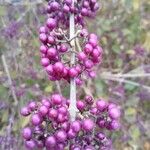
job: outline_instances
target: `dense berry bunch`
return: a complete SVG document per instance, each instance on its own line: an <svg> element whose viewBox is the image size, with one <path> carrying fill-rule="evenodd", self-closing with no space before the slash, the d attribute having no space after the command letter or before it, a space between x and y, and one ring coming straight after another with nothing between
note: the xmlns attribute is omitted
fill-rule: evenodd
<svg viewBox="0 0 150 150"><path fill-rule="evenodd" d="M97 0L74 0L74 6L72 6L72 4L73 0L50 0L47 7L47 11L48 15L56 21L56 25L63 28L68 28L69 26L69 15L70 13L74 13L75 17L75 24L80 26L84 26L85 24L85 17L91 18L95 17L96 13L99 8L99 3L98 5Z"/></svg>
<svg viewBox="0 0 150 150"><path fill-rule="evenodd" d="M77 103L78 113L75 121L71 122L68 110L69 105L69 101L65 98L58 94L53 94L51 97L45 98L40 101L42 102L37 102L31 101L26 107L22 108L21 113L22 116L30 116L31 121L28 127L25 127L22 131L22 135L25 140L25 144L28 149L33 149L33 150L37 148L41 149L45 147L48 150L63 150L67 148L71 150L96 150L111 149L111 143L104 133L104 128L107 128L109 130L115 130L119 128L118 120L120 116L120 112L119 108L115 104L109 103L103 100L98 100L95 104L93 97L87 96L82 100L78 100Z"/></svg>
<svg viewBox="0 0 150 150"><path fill-rule="evenodd" d="M84 21L83 16L93 16L98 8L96 0L87 1L83 0L77 1L75 2L75 6L73 9L71 4L73 0L66 0L62 1L50 1L47 9L48 11L49 17L46 22L45 26L40 27L40 33L39 37L42 44L40 48L41 56L41 64L45 69L49 76L49 79L53 81L58 80L64 79L68 81L72 78L76 78L77 84L82 84L83 75L85 74L89 77L94 78L96 73L93 71L93 67L97 64L101 62L102 52L102 48L98 45L99 41L98 37L94 34L88 33L86 29L83 28L82 23L86 21ZM68 29L70 13L74 13L75 17L75 25L78 30L73 38L71 40L69 37ZM70 57L72 53L76 53L75 54L76 63L72 66L70 64ZM74 51L71 44L72 40L75 40L77 46L76 51ZM79 41L80 38L80 43Z"/></svg>
<svg viewBox="0 0 150 150"><path fill-rule="evenodd" d="M25 127L22 132L22 135L25 140L25 144L27 148L33 150L37 149L56 150L111 150L111 140L106 137L105 130L115 130L119 128L120 109L114 104L100 99L96 101L90 96L86 96L83 100L78 100L76 103L76 91L74 81L80 86L85 75L94 79L95 73L92 68L97 64L101 62L102 53L103 51L99 43L99 39L94 33L90 33L84 28L86 24L84 17L94 17L99 7L96 0L50 0L47 9L48 17L45 25L40 28L39 33L40 33L39 38L42 44L40 48L41 56L41 63L48 74L50 80L54 81L64 79L71 83L70 86L70 100L69 100L58 94L54 94L50 97L42 99L40 102L30 102L26 107L22 108L21 113L22 116L29 116L31 120L28 127ZM77 32L73 33L76 28ZM77 106L77 114L76 112L76 108Z"/></svg>

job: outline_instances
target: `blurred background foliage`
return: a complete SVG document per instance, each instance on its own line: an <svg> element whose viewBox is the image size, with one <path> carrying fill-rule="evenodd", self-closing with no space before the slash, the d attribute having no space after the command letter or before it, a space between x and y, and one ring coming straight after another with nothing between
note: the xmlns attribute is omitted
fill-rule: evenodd
<svg viewBox="0 0 150 150"><path fill-rule="evenodd" d="M78 99L86 94L92 94L95 98L99 97L120 104L122 111L122 116L121 121L122 125L121 129L111 136L112 136L114 143L114 149L119 150L150 150L150 96L150 14L150 0L100 0L101 8L95 20L87 20L87 24L90 31L98 34L100 38L100 42L104 50L103 61L97 70L97 75L96 79L87 81L78 91ZM39 62L39 51L38 28L44 21L46 17L45 11L46 1L39 0L35 1L29 0L12 0L10 1L1 1L0 10L0 77L0 149L9 150L13 150L22 149L22 141L20 137L20 128L25 127L29 119L29 118L22 120L19 114L20 107L22 106L32 99L38 100L45 95L45 96L57 91L59 87L58 83L53 83L49 81ZM67 97L69 94L69 85L63 81L59 83L63 94Z"/></svg>

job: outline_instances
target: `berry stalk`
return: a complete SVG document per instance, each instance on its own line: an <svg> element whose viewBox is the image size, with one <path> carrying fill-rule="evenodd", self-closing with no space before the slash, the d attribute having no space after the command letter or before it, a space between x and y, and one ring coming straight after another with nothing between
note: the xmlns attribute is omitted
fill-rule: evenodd
<svg viewBox="0 0 150 150"><path fill-rule="evenodd" d="M71 79L70 82L70 101L69 112L71 117L71 121L74 121L75 119L77 110L76 105L76 84L75 77ZM74 13L70 13L69 24L70 35L70 39L72 39L74 37L75 31L75 24ZM70 65L73 66L75 65L75 53L72 53L71 58ZM71 47L74 52L76 50L75 45L75 39L73 39L70 44L71 44ZM72 2L72 7L74 7L74 0Z"/></svg>

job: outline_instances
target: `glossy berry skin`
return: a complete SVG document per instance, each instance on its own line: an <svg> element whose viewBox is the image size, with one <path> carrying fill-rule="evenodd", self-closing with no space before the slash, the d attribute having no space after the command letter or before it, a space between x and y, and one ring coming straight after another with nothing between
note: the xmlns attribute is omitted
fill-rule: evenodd
<svg viewBox="0 0 150 150"><path fill-rule="evenodd" d="M50 109L49 112L49 118L51 119L52 118L56 118L58 115L58 111L55 109Z"/></svg>
<svg viewBox="0 0 150 150"><path fill-rule="evenodd" d="M36 148L36 144L34 140L27 140L29 141L25 141L25 145L27 149L32 150L34 150Z"/></svg>
<svg viewBox="0 0 150 150"><path fill-rule="evenodd" d="M39 36L39 38L42 43L46 43L47 41L47 37L45 33L41 33Z"/></svg>
<svg viewBox="0 0 150 150"><path fill-rule="evenodd" d="M83 121L82 127L83 129L84 130L88 132L92 131L95 125L94 124L94 123L92 119L86 119L84 120Z"/></svg>
<svg viewBox="0 0 150 150"><path fill-rule="evenodd" d="M84 52L80 52L78 55L78 59L81 61L87 60L86 59L87 57L85 53Z"/></svg>
<svg viewBox="0 0 150 150"><path fill-rule="evenodd" d="M63 106L62 106L58 108L58 112L65 115L67 114L67 108Z"/></svg>
<svg viewBox="0 0 150 150"><path fill-rule="evenodd" d="M57 53L56 49L51 47L51 48L48 49L47 54L50 58L55 57L56 57Z"/></svg>
<svg viewBox="0 0 150 150"><path fill-rule="evenodd" d="M88 43L88 44L85 45L84 51L86 54L90 54L93 50L93 49L92 45Z"/></svg>
<svg viewBox="0 0 150 150"><path fill-rule="evenodd" d="M42 106L39 108L39 112L41 116L45 116L48 112L48 108L47 107L43 105L44 106Z"/></svg>
<svg viewBox="0 0 150 150"><path fill-rule="evenodd" d="M96 102L96 106L99 111L104 111L107 107L107 103L103 100L99 100Z"/></svg>
<svg viewBox="0 0 150 150"><path fill-rule="evenodd" d="M46 54L48 49L45 45L41 45L40 50L40 51L42 54Z"/></svg>
<svg viewBox="0 0 150 150"><path fill-rule="evenodd" d="M53 94L49 97L43 97L40 102L36 102L32 101L25 106L25 110L30 113L31 117L31 121L29 122L29 126L25 127L22 131L22 136L25 141L25 146L26 144L27 149L36 149L37 147L42 149L45 148L49 150L57 149L64 150L72 140L76 142L70 145L70 149L93 149L93 146L91 146L91 143L96 140L98 142L97 145L101 148L105 147L106 148L110 148L111 144L110 140L106 136L103 131L106 130L112 131L117 130L120 128L119 118L115 116L117 111L121 112L116 104L111 103L104 100L98 100L97 103L91 95L87 95L81 100L77 100L78 115L74 121L71 121L68 109L69 107L69 100L61 95L59 94ZM95 134L92 133L96 130ZM105 116L102 115L105 114Z"/></svg>
<svg viewBox="0 0 150 150"><path fill-rule="evenodd" d="M51 30L52 30L56 27L57 23L56 25L56 20L53 18L48 18L47 23L46 23L48 28Z"/></svg>
<svg viewBox="0 0 150 150"><path fill-rule="evenodd" d="M56 136L57 141L62 142L66 141L67 137L67 135L65 131L64 130L60 130L56 133L55 137Z"/></svg>
<svg viewBox="0 0 150 150"><path fill-rule="evenodd" d="M57 143L56 138L53 136L49 136L46 138L45 145L46 147L50 148L54 147Z"/></svg>
<svg viewBox="0 0 150 150"><path fill-rule="evenodd" d="M47 67L48 66L50 62L48 58L42 58L41 61L41 65L45 67Z"/></svg>
<svg viewBox="0 0 150 150"><path fill-rule="evenodd" d="M42 120L41 116L38 114L33 114L31 118L31 120L32 124L36 126L41 124Z"/></svg>
<svg viewBox="0 0 150 150"><path fill-rule="evenodd" d="M71 128L74 132L79 132L81 129L81 125L80 121L74 121L73 123L72 121Z"/></svg>
<svg viewBox="0 0 150 150"><path fill-rule="evenodd" d="M120 116L120 110L116 107L112 107L114 108L109 109L108 114L109 112L109 116L113 119L118 119Z"/></svg>
<svg viewBox="0 0 150 150"><path fill-rule="evenodd" d="M53 75L54 73L53 65L49 64L51 65L49 65L46 67L46 71L49 75Z"/></svg>
<svg viewBox="0 0 150 150"><path fill-rule="evenodd" d="M120 127L120 125L118 121L114 120L110 123L110 129L113 130L118 130Z"/></svg>
<svg viewBox="0 0 150 150"><path fill-rule="evenodd" d="M67 133L67 137L70 139L74 139L77 135L75 131L74 133L74 130L70 129Z"/></svg>
<svg viewBox="0 0 150 150"><path fill-rule="evenodd" d="M48 58L49 62L46 60L41 60L41 64L45 69L48 74L48 79L52 81L62 80L61 79L65 80L69 83L72 78L78 78L76 82L78 86L82 85L84 76L90 77L91 78L95 78L96 74L92 72L94 66L101 62L102 53L102 49L99 45L99 40L96 34L92 33L88 33L87 29L85 28L86 24L85 18L94 18L99 6L96 0L92 0L88 1L87 0L79 1L74 1L74 6L72 6L72 0L66 0L64 1L49 1L47 8L48 18L45 25L41 26L39 30L39 38L42 44L40 48L41 55L41 59L44 58ZM74 15L76 29L78 30L77 35L72 39L68 39L68 32L70 21L69 23L69 18L71 13L75 14ZM81 43L79 42L81 49L80 51L72 51L71 44L72 40L76 40L76 38L81 38ZM75 53L75 61L76 61L74 65L70 65L70 59L71 53ZM80 71L79 68L75 68L80 64ZM51 65L51 67L47 66ZM53 67L53 72L52 70Z"/></svg>
<svg viewBox="0 0 150 150"><path fill-rule="evenodd" d="M23 107L20 112L21 115L24 116L28 116L30 113L28 107Z"/></svg>
<svg viewBox="0 0 150 150"><path fill-rule="evenodd" d="M64 69L64 67L62 63L61 62L57 62L55 63L53 68L56 73L62 73Z"/></svg>
<svg viewBox="0 0 150 150"><path fill-rule="evenodd" d="M28 108L30 111L34 111L37 107L36 102L33 101L28 104Z"/></svg>
<svg viewBox="0 0 150 150"><path fill-rule="evenodd" d="M39 30L39 33L47 33L48 31L46 27L45 26L41 26Z"/></svg>
<svg viewBox="0 0 150 150"><path fill-rule="evenodd" d="M64 53L65 52L69 49L68 48L65 44L61 44L60 49L59 47L59 51Z"/></svg>
<svg viewBox="0 0 150 150"><path fill-rule="evenodd" d="M62 103L62 99L60 95L58 94L53 94L51 98L52 103L55 105L60 105Z"/></svg>
<svg viewBox="0 0 150 150"><path fill-rule="evenodd" d="M119 129L120 125L119 123L120 111L117 106L103 100L99 100L96 102L93 97L88 95L83 99L80 94L78 96L82 99L77 101L76 105L77 109L77 114L73 121L70 114L70 100L59 94L54 93L49 97L43 97L41 101L29 103L26 107L22 108L21 115L25 117L30 116L31 119L27 127L23 129L22 134L27 149L31 149L60 150L70 149L71 150L94 150L98 148L102 150L106 149L110 149L111 146L110 141L103 132L105 130L113 131ZM48 79L52 81L66 80L69 84L73 79L77 85L81 85L86 77L94 78L96 75L94 68L98 63L101 63L103 50L99 44L99 39L95 33L89 33L86 29L86 23L85 18L94 18L99 6L96 0L76 0L78 1L67 0L59 1L53 0L48 2L47 10L48 18L45 24L39 30L39 39L41 43L40 49L41 59L41 64L48 75ZM77 29L76 35L73 38L69 39L70 17L73 13L75 29ZM77 48L72 48L72 40L75 40ZM73 53L75 62L72 64L70 57ZM81 41L77 42L79 38Z"/></svg>
<svg viewBox="0 0 150 150"><path fill-rule="evenodd" d="M24 139L29 140L32 138L32 132L30 128L28 127L24 128L22 131L22 135Z"/></svg>
<svg viewBox="0 0 150 150"><path fill-rule="evenodd" d="M59 3L54 1L54 2L51 3L51 11L56 11L60 9L60 7Z"/></svg>
<svg viewBox="0 0 150 150"><path fill-rule="evenodd" d="M90 96L88 94L85 98L85 102L88 104L92 105L94 103L94 99Z"/></svg>
<svg viewBox="0 0 150 150"><path fill-rule="evenodd" d="M85 108L85 103L82 101L78 100L77 103L77 108L81 111L83 111Z"/></svg>
<svg viewBox="0 0 150 150"><path fill-rule="evenodd" d="M69 70L69 74L70 78L74 78L77 77L78 73L79 72L75 69L77 68L72 68Z"/></svg>

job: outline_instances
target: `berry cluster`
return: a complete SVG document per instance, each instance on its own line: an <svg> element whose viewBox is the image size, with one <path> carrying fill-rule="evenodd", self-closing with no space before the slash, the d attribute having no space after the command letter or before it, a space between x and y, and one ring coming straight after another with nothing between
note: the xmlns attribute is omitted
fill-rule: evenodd
<svg viewBox="0 0 150 150"><path fill-rule="evenodd" d="M48 150L63 150L67 148L71 150L93 150L97 149L99 150L105 149L111 146L110 140L107 138L102 130L103 128L107 128L109 130L115 130L119 128L118 120L120 116L120 112L119 108L115 104L109 103L103 100L99 100L94 103L94 99L90 96L86 96L83 100L78 100L77 103L78 113L75 121L71 122L68 110L69 105L69 101L65 98L58 94L53 94L51 97L45 98L40 101L42 102L36 102L32 101L25 107L21 109L21 115L26 117L30 115L31 121L30 125L22 130L22 135L25 140L25 144L28 149L33 149L33 150L37 148L41 149L45 147Z"/></svg>
<svg viewBox="0 0 150 150"><path fill-rule="evenodd" d="M99 43L98 37L93 33L90 34L84 27L86 23L84 17L94 17L99 7L96 0L50 0L47 9L48 17L45 25L40 28L39 33L40 33L39 38L42 44L40 48L41 56L41 63L48 74L50 80L54 81L64 79L71 83L70 100L58 94L54 94L47 98L42 99L40 102L31 102L25 107L21 108L21 116L30 116L31 120L28 127L25 127L22 132L22 135L25 140L26 148L32 150L38 149L55 150L63 150L67 149L72 150L111 150L111 140L105 136L105 130L115 130L119 128L119 124L120 110L117 105L100 99L96 101L90 96L86 96L83 100L79 100L75 103L71 103L76 101L74 80L80 86L85 75L94 79L95 73L92 68L97 64L101 62L102 53L103 51ZM73 16L75 23L73 20L73 31L74 29L74 24L77 31L72 38L72 32L67 30L72 28L71 17ZM71 115L71 108L75 109L72 111L75 115ZM73 63L72 60L76 60ZM77 114L76 111L75 106L77 109Z"/></svg>
<svg viewBox="0 0 150 150"><path fill-rule="evenodd" d="M50 0L48 4L47 11L48 15L49 15L56 20L57 20L57 24L58 26L58 23L60 28L60 23L63 28L68 28L69 26L69 15L70 13L74 13L75 17L75 24L78 25L84 26L85 24L84 16L85 17L91 18L95 17L96 13L99 8L99 3L98 5L97 0L74 0L74 6L72 6L72 4L73 0Z"/></svg>
<svg viewBox="0 0 150 150"><path fill-rule="evenodd" d="M80 0L76 1L74 7L71 6L72 0L65 0L63 1L50 1L47 10L49 17L46 22L45 26L40 27L39 32L40 33L39 38L42 44L40 48L41 56L41 63L44 68L48 74L50 80L54 81L64 79L69 82L71 78L76 78L76 82L80 85L82 82L83 74L85 74L89 77L94 78L96 74L92 69L95 65L101 62L102 52L102 48L98 44L98 37L94 34L89 34L85 28L84 30L82 23L86 23L82 16L86 16L89 17L94 15L98 7L96 0L88 0L90 1ZM69 21L70 13L74 13L75 17L75 25L78 30L73 38L70 40L68 30L69 25ZM70 55L75 52L76 63L72 67L70 64ZM76 45L78 45L78 51L74 51L71 44L72 40L76 40ZM77 41L80 37L80 43Z"/></svg>

